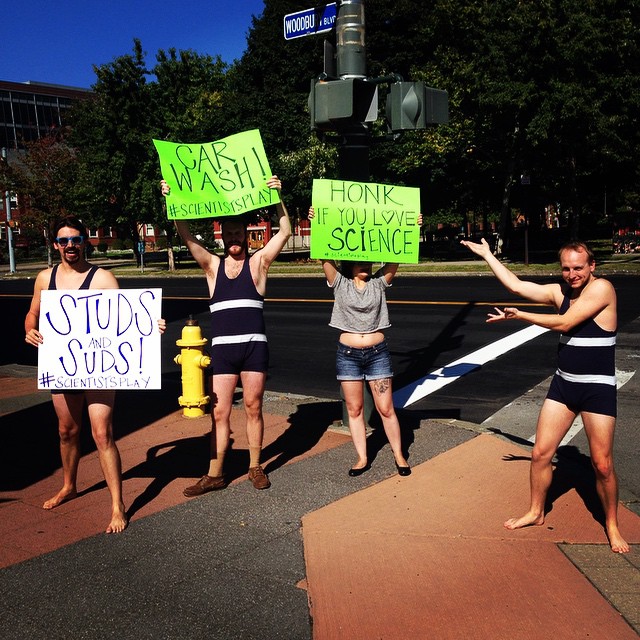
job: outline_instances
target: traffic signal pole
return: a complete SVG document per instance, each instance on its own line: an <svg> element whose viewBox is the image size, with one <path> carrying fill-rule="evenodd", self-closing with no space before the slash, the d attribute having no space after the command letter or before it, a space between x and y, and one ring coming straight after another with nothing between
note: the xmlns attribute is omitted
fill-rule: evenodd
<svg viewBox="0 0 640 640"><path fill-rule="evenodd" d="M336 21L336 69L338 77L342 80L359 79L366 79L366 58L364 4L361 0L342 0L339 5ZM339 177L344 180L359 181L370 181L369 170L370 134L367 124L361 122L356 122L345 126L341 131L343 138L339 148Z"/></svg>
<svg viewBox="0 0 640 640"><path fill-rule="evenodd" d="M361 80L366 78L366 59L364 5L361 0L344 0L339 4L336 22L336 72L341 81L353 79ZM368 125L363 122L355 122L341 127L342 139L338 149L339 168L339 179L367 183L370 179L369 162L371 139ZM363 409L365 424L369 426L374 410L374 402L368 383L363 385ZM345 426L349 427L349 417L341 388L342 408L342 421Z"/></svg>
<svg viewBox="0 0 640 640"><path fill-rule="evenodd" d="M389 84L386 102L386 118L391 132L397 137L398 132L425 128L431 124L443 124L448 122L448 97L446 92L426 86L423 82L404 82L398 74L376 78L367 78L366 60L364 0L338 0L335 18L335 68L332 48L326 41L324 49L324 71L319 77L312 79L308 103L311 128L320 132L331 131L340 135L338 177L345 181L366 182L370 180L370 149L372 141L371 123L378 119L378 84ZM373 410L372 395L365 393L365 418L367 422ZM308 10L291 16L297 18L300 14L311 22ZM321 15L325 15L328 4L314 11ZM343 402L343 422L348 425L348 417ZM285 34L287 31L287 21L285 17Z"/></svg>

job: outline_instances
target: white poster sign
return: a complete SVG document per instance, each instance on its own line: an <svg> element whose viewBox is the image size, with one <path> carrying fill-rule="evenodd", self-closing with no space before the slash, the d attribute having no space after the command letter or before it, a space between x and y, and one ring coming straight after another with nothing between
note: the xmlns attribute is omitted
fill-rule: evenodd
<svg viewBox="0 0 640 640"><path fill-rule="evenodd" d="M55 391L88 390L148 390L161 388L160 334L156 321L161 317L162 289L125 289L91 290L42 290L39 328L43 341L38 350L38 388Z"/></svg>

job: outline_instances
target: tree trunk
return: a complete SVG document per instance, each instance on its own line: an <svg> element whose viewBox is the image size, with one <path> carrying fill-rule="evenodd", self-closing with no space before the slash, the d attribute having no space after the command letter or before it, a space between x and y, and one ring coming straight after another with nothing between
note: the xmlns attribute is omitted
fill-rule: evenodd
<svg viewBox="0 0 640 640"><path fill-rule="evenodd" d="M581 206L577 183L577 164L575 154L572 154L568 161L569 176L569 180L571 192L571 205L568 222L570 238L574 240L579 237L580 229Z"/></svg>
<svg viewBox="0 0 640 640"><path fill-rule="evenodd" d="M513 225L511 217L511 209L510 204L511 188L513 180L513 175L515 168L515 155L512 153L504 182L501 210L499 229L499 237L496 246L498 255L507 250L509 245L513 229Z"/></svg>

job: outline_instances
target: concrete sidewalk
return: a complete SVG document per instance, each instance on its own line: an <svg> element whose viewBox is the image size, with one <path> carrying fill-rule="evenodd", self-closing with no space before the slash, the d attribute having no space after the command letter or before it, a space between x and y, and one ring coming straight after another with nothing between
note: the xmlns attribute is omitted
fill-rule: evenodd
<svg viewBox="0 0 640 640"><path fill-rule="evenodd" d="M55 420L48 393L37 392L34 371L0 366L0 425L3 435L0 507L0 635L3 639L164 638L367 640L536 638L636 638L640 627L640 517L620 506L621 530L634 547L625 557L609 551L592 480L582 466L565 461L555 469L551 509L544 526L508 533L501 522L527 507L529 450L474 426L401 416L410 436L411 477L398 477L388 445L376 429L369 438L373 469L356 479L345 474L354 458L349 436L326 429L340 414L340 404L324 399L267 395L264 461L273 484L268 491L256 492L245 477L248 459L241 406L233 411L233 453L229 456L230 488L187 501L181 491L206 468L208 417L186 420L179 411L161 411L162 398L152 394L118 395L119 446L123 460L124 491L132 523L122 535L103 535L109 516L109 496L89 437L85 438L87 452L80 464L80 496L48 513L40 505L61 486Z"/></svg>

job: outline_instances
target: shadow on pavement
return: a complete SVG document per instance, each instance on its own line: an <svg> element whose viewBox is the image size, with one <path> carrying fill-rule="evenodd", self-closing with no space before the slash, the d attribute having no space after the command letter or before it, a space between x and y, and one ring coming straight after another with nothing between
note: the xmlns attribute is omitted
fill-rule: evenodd
<svg viewBox="0 0 640 640"><path fill-rule="evenodd" d="M556 501L573 489L576 491L595 521L605 528L605 515L596 489L595 476L590 457L580 452L578 448L572 445L560 446L557 451L552 480L545 505L545 516L551 512ZM488 430L522 446L533 447L532 443L528 440L504 432L498 429L490 429ZM531 456L509 456L506 461L514 461L531 460Z"/></svg>
<svg viewBox="0 0 640 640"><path fill-rule="evenodd" d="M0 418L0 431L4 443L0 451L0 491L16 491L21 490L51 475L61 466L56 416L52 403L50 400L37 405L5 415ZM116 440L140 429L179 409L177 399L180 394L177 376L165 375L163 379L163 389L151 391L121 391L117 393L114 414L114 429ZM95 451L87 413L85 408L80 440L82 456Z"/></svg>

